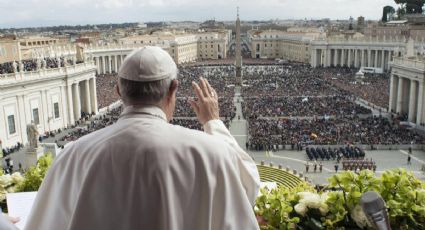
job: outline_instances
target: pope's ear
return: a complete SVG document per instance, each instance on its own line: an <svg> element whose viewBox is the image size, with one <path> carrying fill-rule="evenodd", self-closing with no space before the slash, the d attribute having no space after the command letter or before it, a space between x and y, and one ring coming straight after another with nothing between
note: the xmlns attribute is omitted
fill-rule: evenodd
<svg viewBox="0 0 425 230"><path fill-rule="evenodd" d="M178 80L172 80L171 85L170 83L169 95L168 95L169 97L173 96L176 92L179 84Z"/></svg>

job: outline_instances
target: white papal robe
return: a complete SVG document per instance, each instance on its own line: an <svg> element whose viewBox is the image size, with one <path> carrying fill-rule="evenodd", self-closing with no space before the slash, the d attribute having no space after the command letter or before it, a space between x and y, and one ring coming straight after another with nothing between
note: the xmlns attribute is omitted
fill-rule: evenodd
<svg viewBox="0 0 425 230"><path fill-rule="evenodd" d="M117 123L81 138L66 148L53 164L41 186L25 229L48 230L74 229L79 230L87 229L112 230L128 229L169 230L223 230L227 229L246 230L259 228L252 208L259 188L259 176L255 163L247 153L243 151L220 120L211 120L204 125L204 132L192 130L167 123L163 111L156 107L140 108L126 107Z"/></svg>

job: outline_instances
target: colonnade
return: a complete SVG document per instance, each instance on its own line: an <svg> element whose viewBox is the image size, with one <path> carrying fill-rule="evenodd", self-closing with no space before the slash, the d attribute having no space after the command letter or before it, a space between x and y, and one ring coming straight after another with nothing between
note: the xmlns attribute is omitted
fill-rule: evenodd
<svg viewBox="0 0 425 230"><path fill-rule="evenodd" d="M358 68L362 67L366 67L381 68L384 70L388 70L390 66L389 65L393 58L395 51L391 50L384 49L362 48L353 48L345 47L343 48L328 48L326 49L314 48L312 52L312 66L314 67L325 66L323 67L338 66L342 66Z"/></svg>
<svg viewBox="0 0 425 230"><path fill-rule="evenodd" d="M121 55L106 55L98 56L94 57L94 61L96 66L97 66L97 72L98 74L117 73L124 60L127 55L119 54Z"/></svg>
<svg viewBox="0 0 425 230"><path fill-rule="evenodd" d="M405 114L409 116L408 117L409 122L415 123L418 125L423 125L425 122L425 108L424 103L425 99L424 88L424 82L419 79L412 79L401 76L392 73L391 79L390 92L390 98L389 105L390 111L397 113L401 115Z"/></svg>
<svg viewBox="0 0 425 230"><path fill-rule="evenodd" d="M97 113L98 104L97 101L96 83L96 79L97 78L93 77L88 79L72 83L73 84L68 84L67 89L68 107L69 105L68 112L69 124L74 124L76 120L81 118L82 113L89 114L93 113Z"/></svg>

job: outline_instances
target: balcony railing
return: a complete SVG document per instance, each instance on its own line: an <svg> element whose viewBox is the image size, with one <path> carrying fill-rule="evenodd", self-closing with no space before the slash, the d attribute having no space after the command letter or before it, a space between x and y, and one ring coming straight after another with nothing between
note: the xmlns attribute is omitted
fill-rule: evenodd
<svg viewBox="0 0 425 230"><path fill-rule="evenodd" d="M394 59L392 62L393 64L398 65L405 67L408 67L418 69L424 71L425 71L425 59L419 60L421 59L411 59L404 57L394 57Z"/></svg>
<svg viewBox="0 0 425 230"><path fill-rule="evenodd" d="M0 86L3 85L31 81L50 78L61 75L74 73L81 72L85 70L96 69L96 67L92 61L84 63L66 66L65 67L46 69L40 69L35 71L21 72L12 73L0 75Z"/></svg>

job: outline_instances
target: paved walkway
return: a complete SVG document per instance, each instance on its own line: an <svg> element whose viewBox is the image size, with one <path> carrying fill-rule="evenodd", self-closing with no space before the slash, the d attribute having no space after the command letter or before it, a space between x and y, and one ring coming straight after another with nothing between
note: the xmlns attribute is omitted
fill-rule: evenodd
<svg viewBox="0 0 425 230"><path fill-rule="evenodd" d="M236 85L235 89L234 104L236 107L236 115L232 122L230 124L230 132L234 137L242 148L245 149L247 140L248 128L248 124L244 117L243 118L241 102L243 101L243 100L241 96L241 87Z"/></svg>

